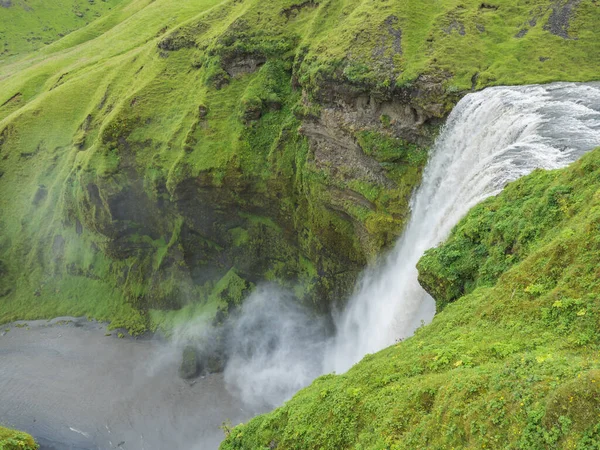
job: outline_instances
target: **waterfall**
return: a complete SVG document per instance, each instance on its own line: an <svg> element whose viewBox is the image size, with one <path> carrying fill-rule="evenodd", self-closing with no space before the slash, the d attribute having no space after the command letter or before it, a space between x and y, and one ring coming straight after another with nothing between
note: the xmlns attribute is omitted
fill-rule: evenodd
<svg viewBox="0 0 600 450"><path fill-rule="evenodd" d="M425 250L439 244L469 209L487 197L498 193L507 183L525 175L537 168L554 169L563 167L576 160L584 153L600 145L600 83L555 83L547 85L490 88L465 96L455 107L434 146L419 189L414 193L411 204L411 218L401 238L382 263L364 273L346 308L336 319L336 335L325 352L325 371L344 372L365 355L381 349L411 335L422 322L430 322L435 312L435 302L419 285L415 266Z"/></svg>
<svg viewBox="0 0 600 450"><path fill-rule="evenodd" d="M222 328L211 328L205 316L181 325L167 343L154 340L105 339L105 325L76 319L72 325L54 326L62 320L30 322L26 329L15 328L0 340L0 376L1 420L40 434L50 448L148 448L212 449L222 437L218 426L226 416L237 422L278 406L322 373L344 372L368 353L372 353L411 335L421 323L431 321L436 305L418 284L415 265L425 250L439 244L472 206L503 188L508 183L538 168L554 169L564 167L600 144L600 84L557 83L543 86L498 87L465 96L454 109L434 145L421 184L411 198L411 218L396 246L375 265L365 271L344 310L334 317L335 333L332 338L327 318L315 319L314 312L304 309L291 292L271 286L259 286ZM214 375L186 384L176 376L176 362L181 360L181 347L191 340L215 343L226 348L228 358L223 376ZM34 414L39 420L32 425Z"/></svg>
<svg viewBox="0 0 600 450"><path fill-rule="evenodd" d="M274 288L262 288L249 299L250 303L230 325L233 345L229 350L230 360L225 369L225 379L229 388L241 395L247 405L268 409L277 406L319 375L330 372L343 373L368 353L372 353L411 335L420 324L432 320L436 304L418 284L416 265L424 251L439 244L470 208L488 196L496 194L508 183L538 168L553 169L564 167L600 144L600 83L555 83L547 85L490 88L465 96L452 111L431 152L420 188L414 192L411 202L411 218L395 247L374 266L364 272L345 308L334 318L336 329L333 337L328 339L309 311L300 310L291 297ZM256 319L264 314L272 318L274 326L254 334L247 331L258 327ZM249 345L243 345L244 336L251 340Z"/></svg>

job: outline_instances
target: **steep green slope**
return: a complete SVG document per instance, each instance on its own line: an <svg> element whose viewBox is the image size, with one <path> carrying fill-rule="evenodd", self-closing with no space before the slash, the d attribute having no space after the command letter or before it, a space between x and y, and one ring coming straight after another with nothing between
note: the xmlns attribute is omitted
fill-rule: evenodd
<svg viewBox="0 0 600 450"><path fill-rule="evenodd" d="M2 60L26 53L51 43L76 30L85 26L101 17L120 5L125 0L55 0L51 1L37 0L0 0L0 56Z"/></svg>
<svg viewBox="0 0 600 450"><path fill-rule="evenodd" d="M428 146L450 108L465 93L488 85L598 79L600 6L595 1L499 0L491 4L478 1L264 0L132 0L91 24L38 51L0 67L0 321L64 315L89 315L138 331L172 317L156 310L184 308L183 315L204 311L216 314L218 322L259 280L275 280L294 288L300 299L322 310L351 290L357 273L379 250L395 240L407 218L410 193L419 181Z"/></svg>
<svg viewBox="0 0 600 450"><path fill-rule="evenodd" d="M296 449L342 448L405 449L457 449L461 448L528 449L600 449L600 337L597 331L600 323L600 195L600 148L563 170L539 171L509 185L501 194L478 205L457 225L447 242L428 252L419 264L420 277L443 307L431 324L418 330L415 336L373 355L368 355L345 375L321 377L281 408L233 429L222 445L223 449L275 448ZM448 297L457 285L468 294ZM470 259L476 269L464 270Z"/></svg>
<svg viewBox="0 0 600 450"><path fill-rule="evenodd" d="M30 435L0 426L0 450L37 450L38 446Z"/></svg>
<svg viewBox="0 0 600 450"><path fill-rule="evenodd" d="M581 261L574 259L574 251L567 251L566 247L575 243L590 245L587 240L595 238L596 229L587 223L585 230L578 226L589 220L589 202L593 202L598 185L592 175L587 173L595 168L590 163L584 163L580 171L572 170L559 177L553 172L537 171L525 180L513 183L506 188L502 195L482 203L472 209L467 220L461 222L443 246L429 250L419 262L419 281L436 299L440 308L477 288L495 285L503 273L527 258L544 243L561 239L563 247L553 248L536 264L540 269L538 281L527 287L527 291L534 296L552 289L556 284L558 275L576 278L595 277L595 269L593 265L580 266ZM586 213L581 217L573 218L582 212ZM585 174L580 180L576 178Z"/></svg>

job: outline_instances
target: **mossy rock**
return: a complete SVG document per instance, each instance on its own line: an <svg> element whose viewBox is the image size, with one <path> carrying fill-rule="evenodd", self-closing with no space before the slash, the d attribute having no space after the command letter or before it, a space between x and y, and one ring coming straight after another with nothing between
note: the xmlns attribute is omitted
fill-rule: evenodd
<svg viewBox="0 0 600 450"><path fill-rule="evenodd" d="M179 369L179 374L181 378L186 379L192 379L198 376L200 372L199 359L198 352L195 346L188 345L184 349L182 353L182 360Z"/></svg>

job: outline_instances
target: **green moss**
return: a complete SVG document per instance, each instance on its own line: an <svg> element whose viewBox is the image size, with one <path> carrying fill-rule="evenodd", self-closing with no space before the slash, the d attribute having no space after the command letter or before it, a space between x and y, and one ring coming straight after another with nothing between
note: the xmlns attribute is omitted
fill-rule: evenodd
<svg viewBox="0 0 600 450"><path fill-rule="evenodd" d="M40 447L38 445L31 436L25 433L0 426L0 450L36 450Z"/></svg>

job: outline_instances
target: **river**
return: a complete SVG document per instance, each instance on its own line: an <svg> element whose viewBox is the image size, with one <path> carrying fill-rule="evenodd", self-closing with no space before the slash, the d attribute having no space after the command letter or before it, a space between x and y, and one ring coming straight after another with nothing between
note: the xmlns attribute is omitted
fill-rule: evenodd
<svg viewBox="0 0 600 450"><path fill-rule="evenodd" d="M30 432L45 450L81 449L90 450L120 448L124 450L175 449L201 450L217 448L223 438L222 423L228 421L235 424L247 419L257 412L248 410L226 390L222 374L212 375L190 382L180 379L177 373L182 351L158 339L118 338L116 332L108 332L105 324L80 318L61 318L50 321L32 321L2 326L0 330L0 423Z"/></svg>

